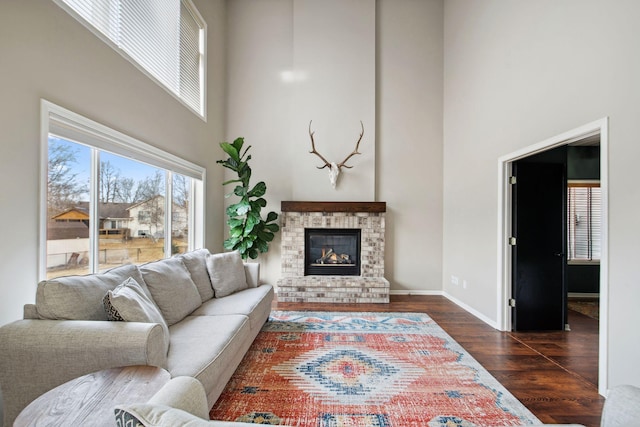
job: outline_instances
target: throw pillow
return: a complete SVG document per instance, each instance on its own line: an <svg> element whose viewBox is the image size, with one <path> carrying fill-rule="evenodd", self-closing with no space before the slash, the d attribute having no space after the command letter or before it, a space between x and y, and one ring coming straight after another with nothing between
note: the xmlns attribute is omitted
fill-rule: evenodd
<svg viewBox="0 0 640 427"><path fill-rule="evenodd" d="M201 301L204 302L214 297L214 293L206 266L206 260L209 253L208 249L200 249L175 256L182 260L190 273L191 277L195 284L201 297Z"/></svg>
<svg viewBox="0 0 640 427"><path fill-rule="evenodd" d="M153 323L158 323L163 327L165 339L165 349L168 349L169 341L169 330L166 322L155 303L148 297L140 284L132 278L128 278L127 280L113 290L109 290L105 295L103 299L104 309L109 320L118 321Z"/></svg>
<svg viewBox="0 0 640 427"><path fill-rule="evenodd" d="M153 298L169 326L173 325L183 319L201 305L202 301L197 288L190 274L183 261L179 258L170 258L145 264L138 267Z"/></svg>
<svg viewBox="0 0 640 427"><path fill-rule="evenodd" d="M124 409L116 408L114 410L116 426L129 427L146 427L137 417Z"/></svg>
<svg viewBox="0 0 640 427"><path fill-rule="evenodd" d="M243 261L238 250L232 252L213 254L209 255L207 259L207 267L216 298L221 298L230 295L234 293L248 288Z"/></svg>
<svg viewBox="0 0 640 427"><path fill-rule="evenodd" d="M236 424L232 422L212 421L202 419L181 409L173 408L165 405L145 403L130 403L116 406L115 412L116 420L132 420L134 427L171 427L178 426L201 427L230 426ZM129 424L121 424L125 427Z"/></svg>

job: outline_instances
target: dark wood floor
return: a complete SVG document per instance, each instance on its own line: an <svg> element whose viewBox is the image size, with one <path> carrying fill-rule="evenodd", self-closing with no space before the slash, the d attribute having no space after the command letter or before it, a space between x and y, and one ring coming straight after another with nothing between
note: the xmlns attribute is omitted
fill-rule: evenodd
<svg viewBox="0 0 640 427"><path fill-rule="evenodd" d="M523 333L503 332L495 330L444 297L438 296L392 296L390 304L333 304L289 303L273 302L274 310L358 311L419 312L426 313L460 344L518 399L544 423L576 423L591 427L598 427L604 399L598 393L597 382L598 360L598 321L571 310L568 318L572 330L544 333Z"/></svg>

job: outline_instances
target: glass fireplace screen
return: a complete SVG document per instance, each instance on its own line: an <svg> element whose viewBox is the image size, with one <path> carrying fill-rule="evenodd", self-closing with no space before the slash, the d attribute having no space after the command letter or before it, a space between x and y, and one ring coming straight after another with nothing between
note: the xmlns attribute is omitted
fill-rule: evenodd
<svg viewBox="0 0 640 427"><path fill-rule="evenodd" d="M344 229L323 228L319 229L305 229L305 275L360 275L360 246L361 234L360 229Z"/></svg>

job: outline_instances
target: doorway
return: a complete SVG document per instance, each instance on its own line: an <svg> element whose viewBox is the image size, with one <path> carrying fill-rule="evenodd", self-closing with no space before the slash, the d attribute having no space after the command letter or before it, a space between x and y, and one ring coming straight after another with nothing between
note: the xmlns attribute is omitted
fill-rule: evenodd
<svg viewBox="0 0 640 427"><path fill-rule="evenodd" d="M602 195L601 214L602 231L601 238L601 254L599 281L600 286L599 329L599 352L598 383L599 393L603 395L607 389L607 342L608 284L607 279L608 273L608 253L607 219L608 205L607 201L608 187L607 158L608 146L608 118L603 118L502 157L499 160L499 181L498 248L499 252L498 261L498 322L500 330L509 331L513 328L513 321L510 303L512 296L512 248L510 244L512 216L512 199L510 179L512 175L514 163L522 159L560 147L563 147L598 138L600 142L600 186Z"/></svg>

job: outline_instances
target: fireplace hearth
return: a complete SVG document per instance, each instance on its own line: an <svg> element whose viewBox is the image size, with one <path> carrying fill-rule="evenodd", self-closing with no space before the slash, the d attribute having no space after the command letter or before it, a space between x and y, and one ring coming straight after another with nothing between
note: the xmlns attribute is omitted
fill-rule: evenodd
<svg viewBox="0 0 640 427"><path fill-rule="evenodd" d="M311 202L283 201L281 207L281 238L282 276L276 283L278 300L284 302L366 303L389 303L389 281L384 278L385 224L386 203L382 202ZM327 241L315 240L320 236L312 237L313 242L310 246L305 244L310 232L312 235L320 230L320 234L334 235ZM343 239L347 238L342 232L359 236L355 238L348 237L361 245L355 252Z"/></svg>

